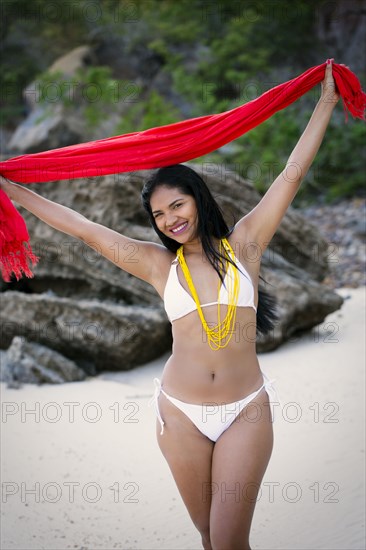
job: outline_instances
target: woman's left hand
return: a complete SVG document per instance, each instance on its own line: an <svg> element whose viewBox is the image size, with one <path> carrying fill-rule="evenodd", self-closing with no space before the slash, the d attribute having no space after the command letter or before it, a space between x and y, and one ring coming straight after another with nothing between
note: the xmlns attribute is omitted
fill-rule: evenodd
<svg viewBox="0 0 366 550"><path fill-rule="evenodd" d="M329 59L331 60L327 60L327 65L326 67L324 80L321 83L321 88L322 90L321 95L321 99L326 102L331 103L335 105L338 101L340 99L340 95L336 88L336 86L332 72L332 67L334 59Z"/></svg>

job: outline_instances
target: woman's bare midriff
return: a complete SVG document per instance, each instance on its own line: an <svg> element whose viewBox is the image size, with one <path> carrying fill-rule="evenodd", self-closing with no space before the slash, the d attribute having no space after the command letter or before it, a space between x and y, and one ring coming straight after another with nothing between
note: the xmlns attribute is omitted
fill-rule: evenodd
<svg viewBox="0 0 366 550"><path fill-rule="evenodd" d="M162 377L162 385L165 391L176 398L189 403L201 404L208 401L222 403L228 403L242 399L260 387L263 381L259 364L256 353L256 314L252 307L238 307L234 326L233 335L227 347L214 351L210 348L207 338L197 311L192 312L172 323L173 345L172 354L165 365ZM208 306L203 309L206 321L211 327L217 320L217 306ZM221 319L226 315L226 306L221 305Z"/></svg>

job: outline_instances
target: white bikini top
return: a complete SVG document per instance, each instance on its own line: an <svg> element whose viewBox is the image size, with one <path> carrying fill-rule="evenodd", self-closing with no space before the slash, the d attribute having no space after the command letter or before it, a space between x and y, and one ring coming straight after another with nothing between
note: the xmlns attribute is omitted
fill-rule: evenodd
<svg viewBox="0 0 366 550"><path fill-rule="evenodd" d="M177 256L172 262L167 282L164 291L164 307L170 322L174 321L196 310L197 306L193 298L181 284L178 278L177 267L179 263ZM250 277L247 271L234 255L233 260L239 268L239 291L237 307L251 307L257 311L254 301L254 288ZM228 305L228 291L227 289L228 277L232 276L232 269L237 269L229 263L229 268L224 279L225 285L221 284L219 296L219 301L211 302L205 304L201 304L202 308L207 306L221 304Z"/></svg>

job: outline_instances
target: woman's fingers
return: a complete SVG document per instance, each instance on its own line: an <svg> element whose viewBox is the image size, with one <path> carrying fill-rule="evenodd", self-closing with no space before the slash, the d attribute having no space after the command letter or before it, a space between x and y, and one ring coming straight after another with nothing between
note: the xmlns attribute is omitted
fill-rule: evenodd
<svg viewBox="0 0 366 550"><path fill-rule="evenodd" d="M332 72L332 64L328 59L327 62L324 78L322 84L326 85L334 83L334 80Z"/></svg>
<svg viewBox="0 0 366 550"><path fill-rule="evenodd" d="M322 90L322 95L325 100L329 102L337 102L340 96L337 92L332 70L333 68L333 63L334 59L332 58L327 60L324 78L321 84Z"/></svg>

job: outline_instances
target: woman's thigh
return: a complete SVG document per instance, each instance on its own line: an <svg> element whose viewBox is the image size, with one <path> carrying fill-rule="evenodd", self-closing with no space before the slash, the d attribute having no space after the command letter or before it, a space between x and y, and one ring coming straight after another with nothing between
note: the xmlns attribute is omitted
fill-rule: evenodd
<svg viewBox="0 0 366 550"><path fill-rule="evenodd" d="M201 533L209 534L209 521L211 502L211 468L213 448L214 444L196 428L186 415L166 399L164 395L160 394L158 400L160 413L164 422L164 433L160 434L161 426L158 420L156 427L158 444L169 466L180 493L194 524Z"/></svg>
<svg viewBox="0 0 366 550"><path fill-rule="evenodd" d="M262 390L252 403L248 404L229 428L220 436L215 445L212 461L212 487L213 491L210 518L211 532L211 541L213 548L229 548L233 550L249 548L249 534L259 488L270 458L273 446L273 425L266 391Z"/></svg>

